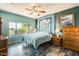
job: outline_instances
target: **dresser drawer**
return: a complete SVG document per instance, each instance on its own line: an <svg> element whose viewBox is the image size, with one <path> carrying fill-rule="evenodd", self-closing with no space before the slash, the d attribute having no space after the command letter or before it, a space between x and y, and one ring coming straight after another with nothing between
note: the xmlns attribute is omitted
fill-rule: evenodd
<svg viewBox="0 0 79 59"><path fill-rule="evenodd" d="M79 39L73 38L75 39L71 38L67 38L62 40L65 42L65 41L72 42L79 42Z"/></svg>
<svg viewBox="0 0 79 59"><path fill-rule="evenodd" d="M7 56L7 49L5 48L4 50L0 50L0 55L3 56Z"/></svg>
<svg viewBox="0 0 79 59"><path fill-rule="evenodd" d="M65 45L67 44L72 45L78 47L79 47L79 41L72 41L67 40L63 41L64 46Z"/></svg>
<svg viewBox="0 0 79 59"><path fill-rule="evenodd" d="M54 45L61 46L61 37L53 37L52 40L52 44Z"/></svg>
<svg viewBox="0 0 79 59"><path fill-rule="evenodd" d="M55 41L59 42L61 39L53 39L53 41Z"/></svg>
<svg viewBox="0 0 79 59"><path fill-rule="evenodd" d="M5 40L0 40L0 48L8 47L7 46L7 39Z"/></svg>
<svg viewBox="0 0 79 59"><path fill-rule="evenodd" d="M79 52L79 47L74 46L69 44L63 44L62 46L65 48L74 50L75 51Z"/></svg>
<svg viewBox="0 0 79 59"><path fill-rule="evenodd" d="M0 55L2 56L7 55L7 48L8 50L7 43L7 39L3 39L5 40L0 40Z"/></svg>

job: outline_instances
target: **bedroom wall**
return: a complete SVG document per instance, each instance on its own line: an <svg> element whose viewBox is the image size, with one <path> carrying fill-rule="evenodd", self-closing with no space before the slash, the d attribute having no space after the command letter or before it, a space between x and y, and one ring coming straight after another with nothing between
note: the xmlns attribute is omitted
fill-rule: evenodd
<svg viewBox="0 0 79 59"><path fill-rule="evenodd" d="M59 17L63 15L74 14L74 16L75 20L74 18L75 26L79 26L79 6L78 6L76 7L62 11L55 14L56 16L56 20L59 20ZM56 28L60 26L59 25L57 21L56 24Z"/></svg>
<svg viewBox="0 0 79 59"><path fill-rule="evenodd" d="M35 20L31 18L26 17L19 15L7 12L3 11L0 11L0 16L2 16L3 20L3 35L8 35L9 33L9 22L15 22L28 23L26 24L34 27L35 27Z"/></svg>
<svg viewBox="0 0 79 59"><path fill-rule="evenodd" d="M55 15L53 14L49 14L51 15L47 15L43 17L38 18L37 25L38 31L39 29L39 20L46 19L46 18L50 18L51 16L51 30L50 28L51 33L54 33L55 27Z"/></svg>
<svg viewBox="0 0 79 59"><path fill-rule="evenodd" d="M4 17L3 18L3 35L8 35L8 23L9 21L20 22L25 22L30 25L35 27L35 20L33 20L30 18L19 15L18 15L11 13L3 11L0 11L0 16ZM52 18L52 21L51 32L54 32L55 29L58 25L55 21L59 19L59 16L72 13L75 14L75 25L78 26L79 26L79 6L74 8L73 8L62 11L57 13L48 15L43 17L38 18L38 20L37 24L39 23L39 20L50 17ZM38 28L39 25L37 25L37 27L39 30L39 26ZM55 20L55 18L56 18L56 19ZM28 19L29 19L29 20L28 21Z"/></svg>
<svg viewBox="0 0 79 59"><path fill-rule="evenodd" d="M2 26L2 29L3 30L2 33L3 33L3 35L7 35L7 36L9 35L9 22L20 22L20 23L27 23L27 25L30 25L30 26L35 27L35 20L31 18L19 15L21 15L13 14L14 13L6 12L6 11L0 11L0 16L2 16L3 19L3 26ZM12 39L9 40L11 42L16 41ZM16 39L17 40L17 39Z"/></svg>
<svg viewBox="0 0 79 59"><path fill-rule="evenodd" d="M50 17L52 18L52 22L51 31L53 34L58 26L59 28L58 19L59 21L59 16L70 14L71 14L71 13L75 15L74 18L75 16L74 23L75 21L75 26L79 26L79 6L73 8L71 8L57 13L48 15L40 18L38 18L38 23L39 23L39 21L39 20L44 19ZM37 27L39 30L39 24L38 25Z"/></svg>

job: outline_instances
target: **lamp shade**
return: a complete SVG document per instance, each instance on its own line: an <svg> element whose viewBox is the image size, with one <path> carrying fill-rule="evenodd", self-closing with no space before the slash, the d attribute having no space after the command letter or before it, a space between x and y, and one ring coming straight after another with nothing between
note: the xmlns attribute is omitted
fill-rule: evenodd
<svg viewBox="0 0 79 59"><path fill-rule="evenodd" d="M55 33L56 32L60 32L60 29L56 29Z"/></svg>

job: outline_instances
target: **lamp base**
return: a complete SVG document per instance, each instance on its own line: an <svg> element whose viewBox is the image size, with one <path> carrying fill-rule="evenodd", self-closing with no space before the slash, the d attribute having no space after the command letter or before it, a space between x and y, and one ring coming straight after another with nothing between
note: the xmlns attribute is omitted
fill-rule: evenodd
<svg viewBox="0 0 79 59"><path fill-rule="evenodd" d="M1 34L0 36L0 40L3 40L3 36Z"/></svg>

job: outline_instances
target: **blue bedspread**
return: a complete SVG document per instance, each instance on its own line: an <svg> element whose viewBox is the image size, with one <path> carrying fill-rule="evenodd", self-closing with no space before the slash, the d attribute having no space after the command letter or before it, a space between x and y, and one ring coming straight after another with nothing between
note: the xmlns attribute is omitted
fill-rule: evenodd
<svg viewBox="0 0 79 59"><path fill-rule="evenodd" d="M37 49L39 45L50 40L50 37L48 33L40 32L36 32L36 33L24 34L24 39L26 43L27 41L27 44L32 44L34 47L35 48Z"/></svg>

